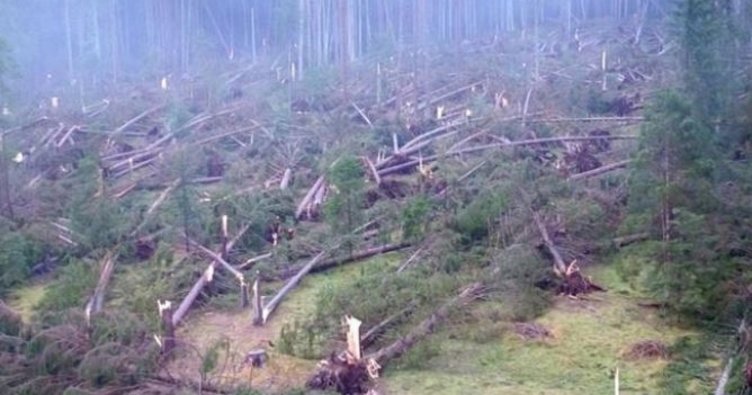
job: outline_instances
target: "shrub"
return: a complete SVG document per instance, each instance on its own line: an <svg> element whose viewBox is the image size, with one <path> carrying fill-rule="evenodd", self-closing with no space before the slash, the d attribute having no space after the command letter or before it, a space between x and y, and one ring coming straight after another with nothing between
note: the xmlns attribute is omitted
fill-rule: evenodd
<svg viewBox="0 0 752 395"><path fill-rule="evenodd" d="M0 239L0 295L9 288L23 282L28 276L31 268L41 255L41 248L36 242L20 233L15 232L6 235Z"/></svg>
<svg viewBox="0 0 752 395"><path fill-rule="evenodd" d="M86 298L96 285L98 276L98 270L94 270L94 264L86 261L80 260L71 263L62 268L57 281L51 284L39 304L39 309L46 311L58 311L74 307L80 307L84 305Z"/></svg>

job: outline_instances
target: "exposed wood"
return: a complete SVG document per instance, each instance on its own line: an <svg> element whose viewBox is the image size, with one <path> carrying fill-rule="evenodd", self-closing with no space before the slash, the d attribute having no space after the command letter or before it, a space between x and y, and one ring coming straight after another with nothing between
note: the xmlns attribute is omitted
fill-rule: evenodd
<svg viewBox="0 0 752 395"><path fill-rule="evenodd" d="M252 307L252 324L258 326L263 325L264 321L263 316L263 306L260 291L260 283L259 285L260 278L258 270L256 273L256 278L254 281L252 289L253 294L252 299L253 306Z"/></svg>
<svg viewBox="0 0 752 395"><path fill-rule="evenodd" d="M234 266L238 270L243 270L262 260L270 258L273 256L273 255L274 254L271 252L264 254L251 258L247 260L241 264Z"/></svg>
<svg viewBox="0 0 752 395"><path fill-rule="evenodd" d="M360 329L362 322L356 318L351 316L345 316L345 323L348 327L347 336L347 351L350 357L352 357L356 361L360 361L362 351L361 346Z"/></svg>
<svg viewBox="0 0 752 395"><path fill-rule="evenodd" d="M381 178L379 175L378 171L373 163L369 158L364 156L363 158L367 165L374 180L377 186L381 184Z"/></svg>
<svg viewBox="0 0 752 395"><path fill-rule="evenodd" d="M401 264L397 270L397 273L401 273L403 271L421 254L423 250L423 247L421 247L412 254L405 262Z"/></svg>
<svg viewBox="0 0 752 395"><path fill-rule="evenodd" d="M389 244L371 248L362 251L356 252L351 255L346 257L327 260L315 265L310 271L312 273L316 273L332 269L345 264L356 262L378 255L400 250L408 247L412 244L406 243L401 243L397 244ZM285 279L295 275L296 271L294 269L283 272L279 277Z"/></svg>
<svg viewBox="0 0 752 395"><path fill-rule="evenodd" d="M152 114L166 107L166 104L161 104L146 110L134 117L129 120L116 129L111 133L111 138L121 133L143 119Z"/></svg>
<svg viewBox="0 0 752 395"><path fill-rule="evenodd" d="M214 270L219 263L215 260L212 260L208 266L175 311L173 315L173 325L177 326L199 294L210 280L213 275ZM250 224L243 227L234 238L228 242L227 249L231 250L233 246L237 243L245 232L250 228Z"/></svg>
<svg viewBox="0 0 752 395"><path fill-rule="evenodd" d="M298 206L295 213L295 218L300 219L302 215L306 210L311 201L319 188L321 188L324 182L324 176L320 176L309 190Z"/></svg>
<svg viewBox="0 0 752 395"><path fill-rule="evenodd" d="M534 221L543 239L544 243L546 247L549 251L553 258L554 262L554 270L558 275L562 275L567 271L567 266L564 261L555 245L550 237L545 225L539 215L537 211L531 210Z"/></svg>
<svg viewBox="0 0 752 395"><path fill-rule="evenodd" d="M281 301L291 290L295 288L303 277L308 274L311 270L326 253L326 251L321 251L312 259L293 277L287 282L263 308L262 319L263 323L267 322L269 318Z"/></svg>
<svg viewBox="0 0 752 395"><path fill-rule="evenodd" d="M165 189L153 203L145 213L141 222L130 234L131 238L138 234L141 229L147 224L152 215L156 210L166 199L169 195L181 182L180 177L170 183L167 189Z"/></svg>
<svg viewBox="0 0 752 395"><path fill-rule="evenodd" d="M287 168L286 168L283 174L283 176L280 182L280 188L281 190L285 190L289 187L292 177L292 171L289 167Z"/></svg>
<svg viewBox="0 0 752 395"><path fill-rule="evenodd" d="M369 125L369 127L373 129L374 127L372 123L368 117L363 111L357 104L353 102L352 105L354 108L365 122Z"/></svg>
<svg viewBox="0 0 752 395"><path fill-rule="evenodd" d="M172 319L173 315L172 303L169 301L162 302L157 300L162 333L158 340L160 344L160 352L164 355L168 355L174 350L176 345L175 326Z"/></svg>
<svg viewBox="0 0 752 395"><path fill-rule="evenodd" d="M102 310L104 301L104 295L111 278L118 255L115 251L117 247L114 250L108 251L103 260L101 266L99 279L93 294L87 303L86 310L88 316L98 313Z"/></svg>
<svg viewBox="0 0 752 395"><path fill-rule="evenodd" d="M233 266L226 261L220 254L213 251L198 243L191 239L189 239L190 243L196 247L204 254L208 257L219 263L227 270L231 273L241 282L243 278L243 274ZM228 241L228 248L230 247Z"/></svg>

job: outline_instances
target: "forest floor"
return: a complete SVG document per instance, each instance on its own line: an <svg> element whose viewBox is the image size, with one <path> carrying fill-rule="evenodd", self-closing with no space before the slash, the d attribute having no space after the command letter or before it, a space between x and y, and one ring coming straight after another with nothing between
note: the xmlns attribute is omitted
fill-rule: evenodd
<svg viewBox="0 0 752 395"><path fill-rule="evenodd" d="M378 381L380 393L393 395L450 393L563 395L600 394L613 392L615 368L619 369L621 394L702 393L709 391L710 378L671 368L672 363L683 358L681 352L657 357L630 357L630 348L641 342L653 342L666 346L670 354L678 342L699 341L704 333L666 322L655 308L642 306L646 296L624 283L613 264L589 268L595 281L610 290L578 299L561 296L555 298L554 305L534 322L551 333L543 339L523 339L513 328L516 323L506 321L448 325L406 355ZM196 377L202 360L196 356L204 353L223 339L228 340L231 353L242 353L268 343L279 343L282 327L304 321L315 313L315 301L318 294L337 283L351 280L358 275L360 265L374 264L378 261L397 262L400 255L395 253L377 257L365 262L307 278L280 308L266 327L253 327L247 310L208 308L195 313L179 332L179 337L196 347L194 351L185 352L167 367L171 374L185 378ZM287 355L267 347L270 352L269 363L263 369L239 368L238 358L228 360L234 369L226 369L238 379L258 389L275 392L301 388L317 361ZM505 308L503 302L487 302L474 306L472 315L491 317ZM692 361L717 376L719 369L717 357Z"/></svg>

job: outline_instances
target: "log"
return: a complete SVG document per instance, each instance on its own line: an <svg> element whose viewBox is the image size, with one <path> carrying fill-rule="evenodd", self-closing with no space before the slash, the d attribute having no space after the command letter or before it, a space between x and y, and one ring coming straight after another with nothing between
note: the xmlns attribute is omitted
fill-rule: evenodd
<svg viewBox="0 0 752 395"><path fill-rule="evenodd" d="M363 111L355 102L351 103L354 108L365 122L366 122L372 130L374 127L372 123L365 113Z"/></svg>
<svg viewBox="0 0 752 395"><path fill-rule="evenodd" d="M189 239L189 242L196 247L203 253L208 257L219 263L227 270L231 273L241 282L243 278L243 274L223 258L220 253L216 253L191 239ZM227 246L229 251L229 240Z"/></svg>
<svg viewBox="0 0 752 395"><path fill-rule="evenodd" d="M243 263L235 266L236 270L242 270L247 268L255 263L268 258L272 257L273 253L269 251L269 253L264 254L251 258L247 260Z"/></svg>
<svg viewBox="0 0 752 395"><path fill-rule="evenodd" d="M292 178L292 171L289 167L285 169L283 176L280 182L280 188L281 190L285 190L288 188Z"/></svg>
<svg viewBox="0 0 752 395"><path fill-rule="evenodd" d="M296 287L303 277L311 271L311 270L326 253L326 251L322 251L308 262L295 276L290 279L264 307L262 313L262 322L265 324L270 316L282 300L290 291Z"/></svg>
<svg viewBox="0 0 752 395"><path fill-rule="evenodd" d="M252 288L253 294L253 304L252 315L253 313L252 322L254 326L260 326L264 324L263 317L263 306L260 293L259 283L260 279L259 272L257 271L255 280Z"/></svg>
<svg viewBox="0 0 752 395"><path fill-rule="evenodd" d="M151 216L161 204L165 201L168 196L179 184L181 180L180 178L173 180L169 185L168 188L163 191L158 198L154 201L145 214L141 222L130 234L131 237L134 237L146 224L148 220ZM132 185L135 187L135 184Z"/></svg>
<svg viewBox="0 0 752 395"><path fill-rule="evenodd" d="M400 250L412 246L408 243L400 243L398 244L389 244L367 249L353 254L353 255L341 258L337 258L328 260L315 265L310 271L312 273L317 273L332 269L345 264L359 261L378 255ZM292 277L296 272L294 269L283 272L280 276L280 278L285 279Z"/></svg>
<svg viewBox="0 0 752 395"><path fill-rule="evenodd" d="M481 283L473 283L465 288L455 297L446 302L406 335L397 340L391 344L366 357L376 361L379 365L383 367L390 361L402 355L425 337L433 333L440 324L445 320L452 308L458 305L462 305L477 299L483 291L484 287Z"/></svg>
<svg viewBox="0 0 752 395"><path fill-rule="evenodd" d="M206 285L207 283L211 281L211 277L218 262L214 259L208 266L175 311L172 318L173 325L177 326L189 309L192 304ZM233 239L228 242L227 249L231 250L233 246L237 243L245 232L250 228L250 224L243 227Z"/></svg>
<svg viewBox="0 0 752 395"><path fill-rule="evenodd" d="M363 349L367 348L375 342L378 336L382 334L389 326L395 323L405 316L409 314L413 310L414 306L410 306L403 309L396 313L391 315L374 326L365 333L361 338L360 342Z"/></svg>
<svg viewBox="0 0 752 395"><path fill-rule="evenodd" d="M420 254L423 250L423 247L421 247L412 254L404 263L400 265L396 272L400 273L406 269Z"/></svg>
<svg viewBox="0 0 752 395"><path fill-rule="evenodd" d="M555 245L550 237L545 225L541 219L537 211L531 210L534 221L543 239L545 245L553 257L554 261L554 270L556 274L562 277L567 270L567 266L564 261Z"/></svg>
<svg viewBox="0 0 752 395"><path fill-rule="evenodd" d="M575 136L553 137L532 139L507 142L502 142L470 147L448 151L444 156L453 156L491 149L498 148L506 148L518 146L535 145L556 142L578 141L607 140L627 140L636 139L637 135L612 135L610 136ZM386 168L383 167L391 160L392 156L376 164L381 177L417 166L421 160L413 160ZM423 163L432 162L438 159L440 155L431 155L422 158Z"/></svg>
<svg viewBox="0 0 752 395"><path fill-rule="evenodd" d="M95 314L101 311L103 306L105 292L111 278L118 255L113 251L109 251L105 256L100 273L100 276L94 292L92 296L87 303L86 308L87 316Z"/></svg>
<svg viewBox="0 0 752 395"><path fill-rule="evenodd" d="M573 176L568 177L568 181L575 181L579 180L586 179L596 176L618 169L624 168L631 163L631 159L622 161L607 165L588 171L572 175Z"/></svg>
<svg viewBox="0 0 752 395"><path fill-rule="evenodd" d="M159 111L167 105L165 104L162 104L146 110L126 122L111 133L111 137L119 134L138 122L143 119L155 112Z"/></svg>
<svg viewBox="0 0 752 395"><path fill-rule="evenodd" d="M320 176L305 196L298 206L295 213L295 218L300 219L302 215L318 190L324 183L324 176Z"/></svg>

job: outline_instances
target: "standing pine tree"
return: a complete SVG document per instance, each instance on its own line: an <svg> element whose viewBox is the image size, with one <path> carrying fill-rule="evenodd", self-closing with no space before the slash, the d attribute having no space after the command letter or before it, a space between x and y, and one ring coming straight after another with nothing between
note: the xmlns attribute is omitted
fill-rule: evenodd
<svg viewBox="0 0 752 395"><path fill-rule="evenodd" d="M681 50L680 62L683 67L685 88L691 98L692 104L699 117L701 122L714 122L725 116L731 97L730 93L733 86L734 34L734 24L726 1L708 0L682 0L678 5L675 17L675 29Z"/></svg>
<svg viewBox="0 0 752 395"><path fill-rule="evenodd" d="M332 186L332 193L325 206L325 215L334 233L344 237L346 248L352 253L355 243L352 233L360 223L363 198L364 182L364 172L357 158L350 156L346 156L333 165L329 173L329 180Z"/></svg>

